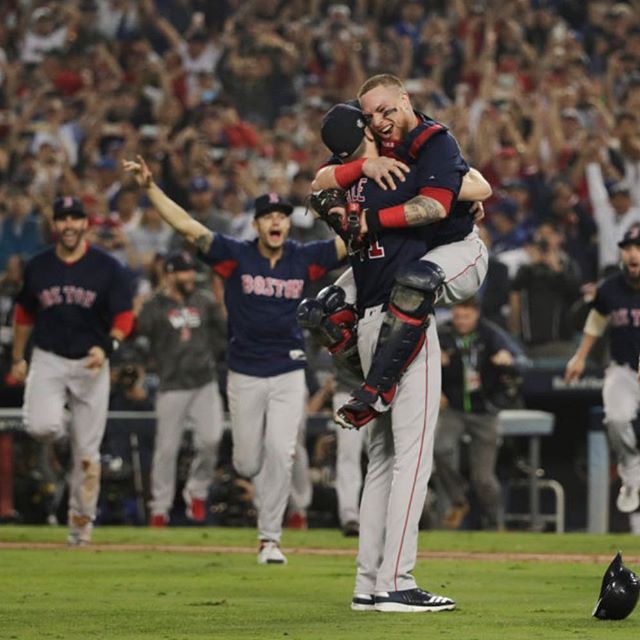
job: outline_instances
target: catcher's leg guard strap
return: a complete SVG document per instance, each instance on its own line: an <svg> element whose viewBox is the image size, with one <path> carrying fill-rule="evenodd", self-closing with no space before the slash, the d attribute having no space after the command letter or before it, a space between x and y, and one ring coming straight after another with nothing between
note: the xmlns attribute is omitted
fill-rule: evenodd
<svg viewBox="0 0 640 640"><path fill-rule="evenodd" d="M439 266L433 263L422 261L417 261L405 267L397 274L395 283L390 296L390 303L380 331L371 367L365 381L365 390L374 391L388 403L392 400L396 385L402 374L420 351L425 339L425 331L435 301L445 279L445 274Z"/></svg>

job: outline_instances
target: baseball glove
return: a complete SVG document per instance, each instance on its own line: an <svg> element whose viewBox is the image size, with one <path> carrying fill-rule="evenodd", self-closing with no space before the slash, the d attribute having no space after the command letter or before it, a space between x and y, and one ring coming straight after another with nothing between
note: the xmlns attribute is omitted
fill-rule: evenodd
<svg viewBox="0 0 640 640"><path fill-rule="evenodd" d="M309 197L309 206L317 213L318 217L326 222L344 241L350 254L356 253L364 249L366 242L361 231L360 218L360 210L358 205L347 201L346 192L341 189L332 188L322 190L312 193ZM345 213L333 211L337 208L344 209Z"/></svg>

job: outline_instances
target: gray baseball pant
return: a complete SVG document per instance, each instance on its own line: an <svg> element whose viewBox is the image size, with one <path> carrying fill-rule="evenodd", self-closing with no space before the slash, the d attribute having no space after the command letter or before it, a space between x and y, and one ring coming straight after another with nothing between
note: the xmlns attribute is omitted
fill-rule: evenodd
<svg viewBox="0 0 640 640"><path fill-rule="evenodd" d="M436 436L434 453L437 477L446 495L454 505L464 505L467 501L467 482L459 472L457 461L460 443L463 434L467 433L471 438L469 459L471 484L481 506L484 527L493 528L497 527L500 492L499 483L495 473L498 444L498 433L497 416L490 414L473 414L446 408L440 414Z"/></svg>
<svg viewBox="0 0 640 640"><path fill-rule="evenodd" d="M152 499L150 505L152 515L168 515L173 503L175 491L177 458L183 434L186 428L192 428L195 455L190 466L189 475L185 488L192 498L206 500L216 465L219 446L223 430L223 418L222 403L216 383L212 381L204 386L187 390L172 390L158 393L156 404L157 419L151 479Z"/></svg>
<svg viewBox="0 0 640 640"><path fill-rule="evenodd" d="M253 479L255 487L255 505L258 512L258 534L260 539L280 541L284 514L290 494L292 466L299 426L305 415L305 393L306 387L303 369L298 370L271 377L254 377L230 371L228 379L228 393L233 441L233 465L240 475Z"/></svg>
<svg viewBox="0 0 640 640"><path fill-rule="evenodd" d="M440 347L433 318L424 345L399 382L396 396L389 412L376 419L370 432L369 460L360 510L360 532L355 593L368 593L404 590L417 587L412 573L416 562L419 525L433 464L433 448L440 401L441 381ZM358 326L358 345L364 373L369 370L384 313L381 306L366 310Z"/></svg>
<svg viewBox="0 0 640 640"><path fill-rule="evenodd" d="M337 433L336 478L335 482L338 504L338 513L341 526L351 521L360 522L360 493L362 486L362 478L361 459L362 451L368 431L364 429L354 430L338 428ZM350 394L345 391L337 391L333 397L333 407L335 411L347 402Z"/></svg>
<svg viewBox="0 0 640 640"><path fill-rule="evenodd" d="M622 366L612 362L605 371L603 390L604 420L607 430L609 441L617 459L618 465L618 472L623 484L636 489L640 488L640 454L638 450L636 437L632 423L636 416L640 402L640 385L636 378L636 372L627 366Z"/></svg>
<svg viewBox="0 0 640 640"><path fill-rule="evenodd" d="M66 435L65 403L69 406L71 421L69 432L72 456L72 468L69 481L69 515L80 520L94 521L100 486L100 448L106 425L109 396L110 378L108 361L98 371L85 368L86 359L68 359L35 347L33 352L25 387L23 413L27 432L36 439L43 441L53 441Z"/></svg>

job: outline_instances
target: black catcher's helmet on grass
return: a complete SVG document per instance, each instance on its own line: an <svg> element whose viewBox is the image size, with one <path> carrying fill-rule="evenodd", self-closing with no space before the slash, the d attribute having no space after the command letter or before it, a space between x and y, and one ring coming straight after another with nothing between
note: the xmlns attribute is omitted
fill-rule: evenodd
<svg viewBox="0 0 640 640"><path fill-rule="evenodd" d="M633 610L637 603L640 591L640 583L637 575L622 564L622 557L619 551L604 574L599 598L592 613L593 617L603 620L620 620L626 618Z"/></svg>

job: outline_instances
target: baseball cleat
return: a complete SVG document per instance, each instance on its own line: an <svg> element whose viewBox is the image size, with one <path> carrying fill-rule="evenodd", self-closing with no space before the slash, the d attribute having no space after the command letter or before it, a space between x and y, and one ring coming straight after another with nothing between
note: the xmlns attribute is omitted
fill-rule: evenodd
<svg viewBox="0 0 640 640"><path fill-rule="evenodd" d="M624 513L631 513L637 510L640 506L640 495L637 487L632 487L623 484L620 489L616 502L617 509Z"/></svg>
<svg viewBox="0 0 640 640"><path fill-rule="evenodd" d="M150 519L149 526L155 528L163 528L167 526L169 520L166 514L153 514Z"/></svg>
<svg viewBox="0 0 640 640"><path fill-rule="evenodd" d="M342 528L342 532L345 537L359 537L359 524L356 520L351 520L346 522Z"/></svg>
<svg viewBox="0 0 640 640"><path fill-rule="evenodd" d="M206 519L206 502L202 499L192 497L188 490L185 488L183 492L183 497L185 504L185 511L187 518L196 522L204 522Z"/></svg>
<svg viewBox="0 0 640 640"><path fill-rule="evenodd" d="M286 564L288 561L280 549L277 542L270 540L262 540L257 559L257 564Z"/></svg>
<svg viewBox="0 0 640 640"><path fill-rule="evenodd" d="M453 610L456 605L452 599L431 593L418 588L389 592L380 592L375 594L375 610L383 612L433 612Z"/></svg>
<svg viewBox="0 0 640 640"><path fill-rule="evenodd" d="M69 521L69 533L67 539L68 546L87 546L91 541L93 525L92 521L87 517L79 516L74 514L70 514Z"/></svg>
<svg viewBox="0 0 640 640"><path fill-rule="evenodd" d="M375 600L373 594L361 594L355 593L352 599L350 608L354 611L375 611Z"/></svg>

